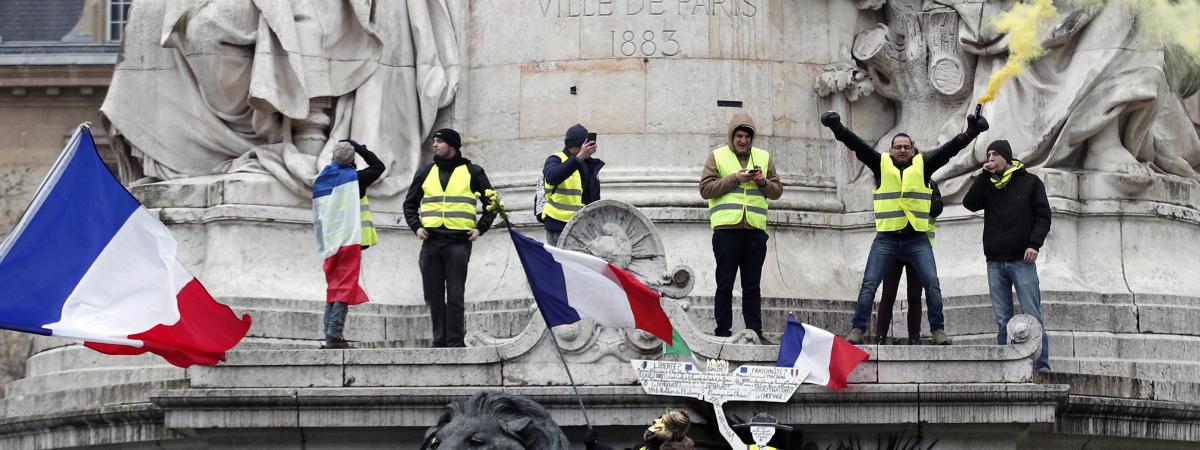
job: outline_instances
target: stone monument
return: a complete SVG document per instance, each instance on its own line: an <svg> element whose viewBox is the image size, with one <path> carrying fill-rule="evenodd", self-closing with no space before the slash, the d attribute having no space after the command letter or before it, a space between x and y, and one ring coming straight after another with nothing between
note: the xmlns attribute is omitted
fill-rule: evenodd
<svg viewBox="0 0 1200 450"><path fill-rule="evenodd" d="M121 55L102 113L121 155L121 179L177 235L180 257L216 297L256 319L250 335L222 366L178 369L151 357L110 357L64 342L40 338L26 378L10 384L0 405L0 446L18 448L198 446L368 447L385 441L416 449L445 404L482 390L505 389L543 403L572 442L582 442L582 422L548 334L555 333L597 424L611 437L634 436L657 410L686 401L644 396L628 361L661 359L662 343L645 333L580 323L548 330L533 306L519 260L503 231L476 241L467 286L467 349L430 349L416 261L419 243L404 223L399 204L417 166L430 158L426 135L444 125L462 132L464 155L483 167L508 203L514 228L532 231L539 227L529 209L543 160L560 149L564 130L578 122L599 133L604 201L586 207L564 230L563 247L597 255L631 272L664 294L663 307L695 354L740 365L773 365L779 348L752 344L751 332L713 338L711 230L696 184L706 154L725 142L725 125L734 113L748 112L760 125L754 145L769 150L786 189L771 205L769 248L762 281L764 330L777 338L790 311L807 323L845 334L873 232L870 177L816 120L834 109L864 138L885 142L897 131L912 133L919 148L929 148L956 132L992 73L1007 59L1005 40L988 23L1012 1L904 0L704 0L340 1L327 8L290 0L138 1L133 6ZM983 111L994 126L937 175L950 202L939 223L937 248L949 332L960 346L864 346L872 360L858 367L846 392L802 385L785 404L730 403L726 408L745 418L765 411L821 447L848 437L917 432L939 440L938 448L976 448L980 445L1080 447L1084 442L1188 448L1200 440L1200 193L1200 152L1194 84L1177 55L1139 35L1139 17L1117 0L1096 9L1069 9L1042 36L1052 51L1016 78ZM1002 137L1047 185L1055 220L1039 262L1053 375L1034 375L1029 367L1043 331L1028 316L1009 323L1010 345L997 346L980 241L982 218L953 203L981 166L985 143ZM389 166L384 179L369 191L381 244L364 253L365 287L373 302L354 311L346 330L355 350L317 350L324 281L312 238L309 186L335 141L350 137L371 147Z"/></svg>

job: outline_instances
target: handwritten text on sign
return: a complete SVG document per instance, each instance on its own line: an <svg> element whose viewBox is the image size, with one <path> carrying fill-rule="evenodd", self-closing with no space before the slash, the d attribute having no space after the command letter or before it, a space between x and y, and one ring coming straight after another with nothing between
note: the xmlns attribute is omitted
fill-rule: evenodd
<svg viewBox="0 0 1200 450"><path fill-rule="evenodd" d="M720 370L701 370L693 364L684 362L635 360L632 364L640 382L647 394L698 398L708 402L745 401L785 402L789 400L806 374L797 369L762 366L742 366L731 372Z"/></svg>

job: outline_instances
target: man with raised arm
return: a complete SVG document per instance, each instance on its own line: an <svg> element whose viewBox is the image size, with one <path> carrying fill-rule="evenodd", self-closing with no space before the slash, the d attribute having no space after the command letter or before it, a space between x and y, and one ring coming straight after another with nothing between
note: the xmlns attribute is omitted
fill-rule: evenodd
<svg viewBox="0 0 1200 450"><path fill-rule="evenodd" d="M821 123L833 132L837 140L847 146L866 167L872 171L874 178L873 205L877 233L870 251L858 297L851 330L846 339L854 344L862 344L870 319L875 293L888 269L898 262L909 262L916 270L926 290L929 323L934 343L940 345L950 344L944 329L942 297L933 251L926 233L932 229L931 205L933 196L930 181L931 176L989 126L987 120L978 115L968 115L966 130L934 150L918 154L911 137L903 133L897 133L892 139L889 155L882 155L841 123L840 116L831 110L821 115Z"/></svg>

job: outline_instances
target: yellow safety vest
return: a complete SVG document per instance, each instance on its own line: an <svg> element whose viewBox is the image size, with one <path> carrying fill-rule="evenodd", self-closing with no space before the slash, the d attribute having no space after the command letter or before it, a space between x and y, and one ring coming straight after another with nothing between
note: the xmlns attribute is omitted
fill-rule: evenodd
<svg viewBox="0 0 1200 450"><path fill-rule="evenodd" d="M918 154L912 160L912 164L901 173L888 155L881 156L880 173L880 186L873 191L873 204L877 231L884 232L903 230L909 223L917 231L928 232L933 230L933 222L930 213L932 194L932 189L925 184L923 155Z"/></svg>
<svg viewBox="0 0 1200 450"><path fill-rule="evenodd" d="M760 450L758 449L765 450L778 450L774 447L768 446L761 447L757 447L759 446L753 444L749 446L749 450Z"/></svg>
<svg viewBox="0 0 1200 450"><path fill-rule="evenodd" d="M455 168L445 189L441 186L439 169L436 164L431 167L430 171L422 185L424 196L421 202L420 213L422 228L436 228L441 227L452 230L474 230L477 219L476 214L476 199L471 189L471 176L469 172L468 165L464 164Z"/></svg>
<svg viewBox="0 0 1200 450"><path fill-rule="evenodd" d="M709 200L710 223L712 228L727 225L735 225L741 222L744 217L751 226L766 231L768 207L766 196L756 183L749 181L720 196ZM745 168L741 166L734 151L727 146L713 151L719 174L722 178L742 170L752 169L757 164L765 173L769 166L769 152L751 147L751 157Z"/></svg>
<svg viewBox="0 0 1200 450"><path fill-rule="evenodd" d="M546 203L542 214L542 218L549 217L562 222L569 222L576 212L584 207L582 177L577 169L568 178L558 185L552 185L546 182L544 186L546 193ZM562 163L569 159L569 154L560 151L557 155Z"/></svg>
<svg viewBox="0 0 1200 450"><path fill-rule="evenodd" d="M376 229L373 224L373 215L369 209L367 196L363 195L360 200L360 206L362 247L367 247L377 245L378 241L378 235Z"/></svg>

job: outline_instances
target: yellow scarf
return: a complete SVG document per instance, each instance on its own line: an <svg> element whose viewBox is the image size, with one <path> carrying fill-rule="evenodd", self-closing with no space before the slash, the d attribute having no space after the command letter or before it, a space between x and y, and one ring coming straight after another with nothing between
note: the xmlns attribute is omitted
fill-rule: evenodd
<svg viewBox="0 0 1200 450"><path fill-rule="evenodd" d="M991 177L991 181L997 189L1004 189L1011 179L1012 174L1016 171L1024 167L1020 161L1016 160L1012 160L1009 167L1005 170L1003 174L999 176L994 175Z"/></svg>

